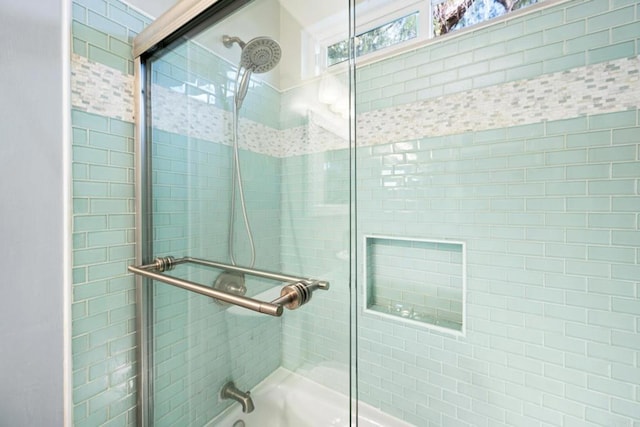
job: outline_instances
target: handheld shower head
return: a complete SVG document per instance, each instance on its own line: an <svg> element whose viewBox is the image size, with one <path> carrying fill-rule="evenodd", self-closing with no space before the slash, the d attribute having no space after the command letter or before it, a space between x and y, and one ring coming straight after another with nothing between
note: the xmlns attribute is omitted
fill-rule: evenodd
<svg viewBox="0 0 640 427"><path fill-rule="evenodd" d="M255 73L264 73L274 68L280 60L282 52L278 43L270 37L256 37L248 42L242 49L240 66L250 70Z"/></svg>
<svg viewBox="0 0 640 427"><path fill-rule="evenodd" d="M242 48L240 66L255 73L264 73L274 68L280 60L282 53L280 45L272 38L263 36L257 37L246 43L238 37L232 37L224 34L222 41L225 47L230 48L235 42Z"/></svg>
<svg viewBox="0 0 640 427"><path fill-rule="evenodd" d="M228 240L229 250L229 256L233 264L236 264L233 250L236 191L236 186L239 192L244 222L251 251L251 260L250 267L254 267L255 259L255 248L245 202L238 147L238 132L239 112L248 90L250 79L252 73L264 73L274 68L278 63L282 54L279 44L274 40L268 37L257 37L246 43L239 38L224 35L222 41L225 47L231 48L234 43L238 44L242 50L240 62L237 69L234 94L233 127L233 149L234 153L232 190Z"/></svg>
<svg viewBox="0 0 640 427"><path fill-rule="evenodd" d="M252 73L264 73L271 70L279 63L282 53L280 45L273 39L269 37L262 36L254 38L247 43L243 42L240 38L224 35L222 40L225 47L229 48L236 42L242 49L240 62L238 72L239 77L241 69L244 69L240 78L235 99L236 108L240 108L248 89L250 77Z"/></svg>

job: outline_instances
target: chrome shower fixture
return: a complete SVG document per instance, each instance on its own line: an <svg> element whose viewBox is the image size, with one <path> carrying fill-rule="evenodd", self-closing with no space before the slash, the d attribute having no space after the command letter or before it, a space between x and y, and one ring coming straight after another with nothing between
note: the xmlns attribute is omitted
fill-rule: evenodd
<svg viewBox="0 0 640 427"><path fill-rule="evenodd" d="M238 44L242 50L236 74L234 94L233 125L234 129L233 136L233 153L232 192L228 239L229 249L229 257L233 265L236 265L234 250L234 224L236 200L236 187L240 197L243 218L251 252L250 268L254 266L255 260L255 246L244 199L243 182L240 167L238 144L238 122L239 112L248 90L250 79L252 73L264 73L274 68L281 59L282 53L280 46L274 39L265 36L255 37L246 43L238 37L225 35L222 38L223 45L228 48L232 47L234 43Z"/></svg>
<svg viewBox="0 0 640 427"><path fill-rule="evenodd" d="M230 49L235 42L242 48L240 66L254 73L263 73L271 70L279 63L282 53L280 45L273 39L269 37L262 36L254 38L247 43L243 42L240 38L223 35L223 45Z"/></svg>
<svg viewBox="0 0 640 427"><path fill-rule="evenodd" d="M233 43L238 43L242 50L246 44L245 42L238 37L235 36L223 35L223 43L225 47L230 48L232 47Z"/></svg>
<svg viewBox="0 0 640 427"><path fill-rule="evenodd" d="M243 413L249 413L253 411L255 407L249 391L243 392L236 387L233 381L228 381L223 387L220 393L221 399L231 399L236 401L241 404Z"/></svg>
<svg viewBox="0 0 640 427"><path fill-rule="evenodd" d="M269 37L263 36L256 37L246 43L238 37L233 36L224 35L222 41L225 47L231 48L235 42L239 45L242 50L238 72L239 80L235 97L235 103L236 109L240 108L247 92L251 74L254 73L264 73L269 71L275 67L279 62L282 55L282 51L280 45L273 39Z"/></svg>

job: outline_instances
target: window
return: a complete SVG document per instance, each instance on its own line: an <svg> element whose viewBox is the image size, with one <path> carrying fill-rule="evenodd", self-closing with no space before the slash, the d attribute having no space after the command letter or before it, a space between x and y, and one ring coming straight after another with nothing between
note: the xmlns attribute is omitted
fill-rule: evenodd
<svg viewBox="0 0 640 427"><path fill-rule="evenodd" d="M426 39L436 37L487 21L546 0L383 0L364 2L358 13L358 21L365 23L357 29L360 31L355 40L356 57L367 55L387 47L399 45L411 40ZM345 39L332 42L329 37L329 43L325 43L325 68L347 61L349 53L349 42Z"/></svg>
<svg viewBox="0 0 640 427"><path fill-rule="evenodd" d="M432 8L433 22L433 36L438 36L486 21L539 2L544 0L433 0Z"/></svg>
<svg viewBox="0 0 640 427"><path fill-rule="evenodd" d="M417 19L419 12L414 12L412 14L402 17L360 34L356 36L355 40L356 57L374 52L380 49L400 43L417 37L418 34ZM348 41L344 40L331 45L327 49L327 65L330 66L348 59Z"/></svg>

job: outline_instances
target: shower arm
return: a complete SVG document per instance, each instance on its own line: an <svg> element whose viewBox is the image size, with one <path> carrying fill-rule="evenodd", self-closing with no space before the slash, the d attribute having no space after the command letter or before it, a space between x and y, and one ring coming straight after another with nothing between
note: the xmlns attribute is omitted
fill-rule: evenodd
<svg viewBox="0 0 640 427"><path fill-rule="evenodd" d="M177 258L170 256L155 259L153 263L139 266L128 266L129 271L148 278L159 281L224 302L239 306L254 311L278 317L283 314L283 307L290 309L296 309L310 300L313 292L318 289L328 290L330 286L329 282L262 270L238 266L190 257ZM217 268L232 272L273 280L288 282L281 290L281 296L270 302L262 301L240 295L231 294L211 287L187 280L166 275L162 272L171 270L178 264L192 263L209 267Z"/></svg>
<svg viewBox="0 0 640 427"><path fill-rule="evenodd" d="M222 41L223 39L223 45L227 48L231 48L233 44L233 43L237 43L240 47L242 50L245 46L247 44L238 37L233 37L226 35L224 35Z"/></svg>

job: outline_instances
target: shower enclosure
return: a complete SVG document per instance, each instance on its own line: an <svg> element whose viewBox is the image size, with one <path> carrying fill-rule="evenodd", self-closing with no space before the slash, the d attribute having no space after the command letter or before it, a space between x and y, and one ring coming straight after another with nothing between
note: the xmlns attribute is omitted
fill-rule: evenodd
<svg viewBox="0 0 640 427"><path fill-rule="evenodd" d="M352 144L349 119L351 66L349 60L329 75L312 47L328 40L349 40L349 8L342 4L320 16L310 10L313 2L264 0L248 1L214 1L182 2L141 34L134 45L139 83L139 149L138 158L139 264L130 268L138 277L140 333L139 425L227 425L220 414L232 411L271 413L280 420L268 425L284 425L299 404L293 396L271 406L254 392L256 386L276 376L278 385L298 375L345 397L330 416L348 425L352 416L350 405L354 293L352 279L353 228L351 221ZM334 92L340 111L321 101L327 90ZM324 20L322 38L315 27Z"/></svg>
<svg viewBox="0 0 640 427"><path fill-rule="evenodd" d="M138 255L136 266L140 305L139 425L301 427L336 426L569 426L636 425L640 411L639 322L639 104L637 2L562 0L507 2L525 7L477 26L467 18L450 28L444 17L456 15L461 1L370 0L308 2L297 0L213 1L184 0L138 35L134 47L139 80ZM476 7L504 2L475 1ZM400 38L405 44L383 49Z"/></svg>

